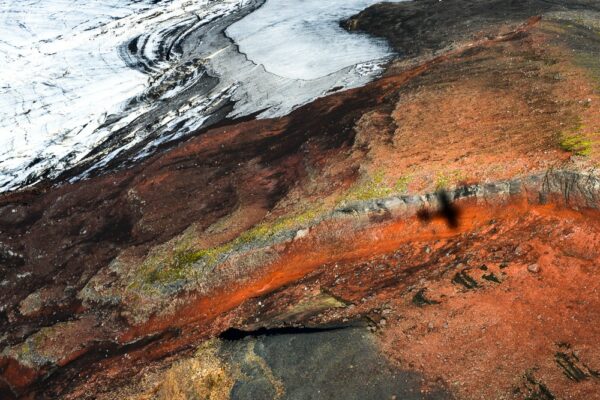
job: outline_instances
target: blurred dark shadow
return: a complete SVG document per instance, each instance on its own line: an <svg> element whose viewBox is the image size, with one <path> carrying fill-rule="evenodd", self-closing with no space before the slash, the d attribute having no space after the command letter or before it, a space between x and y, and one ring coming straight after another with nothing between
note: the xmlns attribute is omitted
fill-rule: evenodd
<svg viewBox="0 0 600 400"><path fill-rule="evenodd" d="M439 203L439 207L437 211L432 211L426 208L420 209L417 213L417 218L423 222L428 223L435 218L443 218L446 222L449 228L454 229L459 227L460 210L452 201L447 191L443 190L438 190L436 194Z"/></svg>

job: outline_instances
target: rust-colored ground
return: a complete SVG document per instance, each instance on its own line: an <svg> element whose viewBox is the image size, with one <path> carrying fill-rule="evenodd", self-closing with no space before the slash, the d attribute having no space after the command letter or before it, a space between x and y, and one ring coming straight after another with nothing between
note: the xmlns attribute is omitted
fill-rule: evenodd
<svg viewBox="0 0 600 400"><path fill-rule="evenodd" d="M259 276L249 278L243 286L228 287L191 303L173 319L154 322L143 330L161 330L167 327L205 326L224 323L219 316L229 312L228 323L242 328L298 322L311 326L366 317L376 326L383 352L401 368L421 370L427 379L423 390L440 382L460 399L540 398L541 387L547 388L555 398L598 398L600 357L596 349L600 328L595 322L600 318L600 284L597 267L600 256L600 214L595 211L575 211L554 205L533 205L524 199L515 199L511 204L461 204L460 227L452 230L442 218L426 223L417 218L391 220L378 227L356 228L351 221L334 228L347 234L325 239L332 226L318 227L309 238L289 244L279 262L265 268ZM328 293L351 306L323 311L302 321L286 321L278 319L287 308L316 293ZM465 282L455 278L461 274L474 280Z"/></svg>
<svg viewBox="0 0 600 400"><path fill-rule="evenodd" d="M427 225L415 220L395 222L378 229L361 232L329 247L320 242L312 247L320 250L300 250L306 257L287 257L258 290L288 283L281 271L297 271L314 265L323 265L301 284L318 288L356 305L350 310L319 317L325 320L368 315L379 324L383 351L401 367L420 370L433 382L444 382L458 398L475 399L526 398L540 391L540 385L547 387L556 398L600 398L600 355L597 350L600 327L596 322L600 316L600 282L598 278L600 255L600 213L575 212L551 206L529 206L524 203L499 206L464 206L460 228L451 231L441 222ZM568 377L561 357L566 357L582 372L578 378ZM465 273L476 282L476 287L468 288L455 279L458 273ZM437 304L421 304L414 298L422 289L423 298ZM255 295L257 287L250 287L250 295Z"/></svg>

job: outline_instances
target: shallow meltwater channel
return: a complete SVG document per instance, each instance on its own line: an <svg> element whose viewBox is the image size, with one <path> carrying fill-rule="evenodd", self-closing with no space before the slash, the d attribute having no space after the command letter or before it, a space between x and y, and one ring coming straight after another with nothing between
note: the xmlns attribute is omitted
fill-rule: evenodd
<svg viewBox="0 0 600 400"><path fill-rule="evenodd" d="M234 118L261 112L260 117L278 117L329 92L364 85L380 73L380 64L390 56L390 50L384 41L356 33L351 34L341 29L338 22L377 2L373 0L337 1L297 0L143 0L94 0L83 3L73 0L38 0L22 1L0 0L0 61L4 67L0 80L0 192L20 188L49 178L80 179L108 169L123 167L152 154L162 145L180 139L227 117Z"/></svg>

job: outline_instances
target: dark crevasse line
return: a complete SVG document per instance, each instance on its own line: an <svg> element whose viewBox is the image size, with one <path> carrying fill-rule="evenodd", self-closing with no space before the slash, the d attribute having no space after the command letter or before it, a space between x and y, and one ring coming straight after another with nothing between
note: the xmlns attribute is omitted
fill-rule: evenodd
<svg viewBox="0 0 600 400"><path fill-rule="evenodd" d="M247 338L254 338L264 336L287 335L309 334L333 331L341 330L350 328L354 328L367 325L363 324L355 323L353 324L336 325L315 327L286 327L270 328L264 327L254 330L243 330L235 328L230 328L220 334L218 337L223 340L230 341L235 341Z"/></svg>

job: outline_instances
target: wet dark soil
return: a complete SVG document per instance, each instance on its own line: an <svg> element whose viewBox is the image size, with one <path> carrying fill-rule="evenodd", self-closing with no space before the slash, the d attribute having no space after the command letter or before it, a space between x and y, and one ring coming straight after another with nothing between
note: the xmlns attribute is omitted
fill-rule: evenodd
<svg viewBox="0 0 600 400"><path fill-rule="evenodd" d="M441 387L423 390L421 376L416 373L402 370L391 364L377 348L374 341L374 335L366 329L358 326L326 331L319 331L265 335L234 342L226 342L221 345L220 353L229 365L234 365L240 368L243 378L238 378L235 382L230 395L230 399L241 400L271 399L278 398L283 400L338 399L374 400L387 399L420 400L440 400L453 398Z"/></svg>

